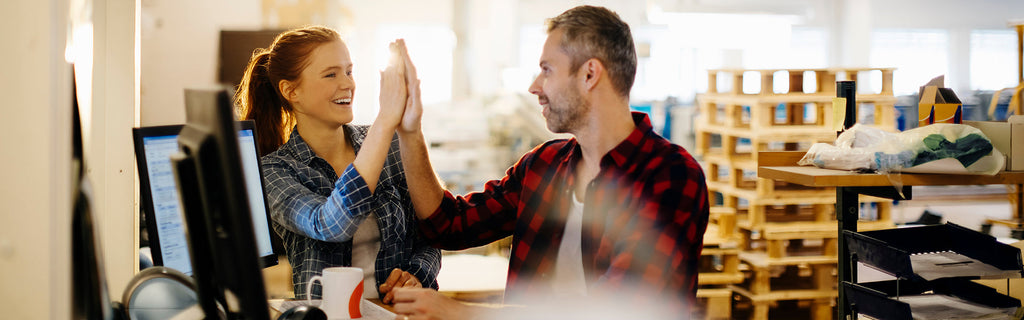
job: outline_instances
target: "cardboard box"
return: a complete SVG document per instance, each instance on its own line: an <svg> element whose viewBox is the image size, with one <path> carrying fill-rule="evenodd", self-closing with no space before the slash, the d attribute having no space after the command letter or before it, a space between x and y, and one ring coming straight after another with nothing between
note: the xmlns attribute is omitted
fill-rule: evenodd
<svg viewBox="0 0 1024 320"><path fill-rule="evenodd" d="M918 127L924 126L935 123L945 123L960 124L962 121L962 103L951 88L944 88L944 76L939 76L932 79L919 89L919 102L918 115L919 122Z"/></svg>
<svg viewBox="0 0 1024 320"><path fill-rule="evenodd" d="M981 130L991 141L994 147L1004 154L1007 158L1006 165L1006 171L1024 171L1024 115L1016 115L1010 117L1006 122L986 121L965 121L964 124L973 126Z"/></svg>
<svg viewBox="0 0 1024 320"><path fill-rule="evenodd" d="M951 89L934 86L926 86L921 92L921 98L919 104L919 127L934 123L950 123L959 124L962 120L962 103Z"/></svg>

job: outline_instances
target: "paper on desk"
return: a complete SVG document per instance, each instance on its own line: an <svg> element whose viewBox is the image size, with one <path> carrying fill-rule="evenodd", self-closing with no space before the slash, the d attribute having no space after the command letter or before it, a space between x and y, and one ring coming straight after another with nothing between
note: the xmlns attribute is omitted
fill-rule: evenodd
<svg viewBox="0 0 1024 320"><path fill-rule="evenodd" d="M1016 310L1016 308L1008 308L1004 309L987 307L954 297L944 295L928 294L923 295L914 295L901 297L897 300L909 304L913 319L1010 319Z"/></svg>
<svg viewBox="0 0 1024 320"><path fill-rule="evenodd" d="M375 320L391 320L396 318L396 314L392 312L387 310L382 307L367 300L363 299L361 302L361 311L363 316L362 319Z"/></svg>
<svg viewBox="0 0 1024 320"><path fill-rule="evenodd" d="M376 304L365 299L362 299L360 305L362 317L358 319L371 320L390 320L395 319L396 315L392 312ZM269 301L270 307L280 312L283 312L292 308L305 305L319 306L322 300L312 300L310 304L307 300L285 300L275 299Z"/></svg>
<svg viewBox="0 0 1024 320"><path fill-rule="evenodd" d="M910 255L911 265L915 274L929 281L940 278L964 276L978 276L982 278L989 278L993 277L1002 278L1016 278L1020 277L1019 271L1011 270L1002 270L990 265L952 251L944 251L940 252L924 253Z"/></svg>

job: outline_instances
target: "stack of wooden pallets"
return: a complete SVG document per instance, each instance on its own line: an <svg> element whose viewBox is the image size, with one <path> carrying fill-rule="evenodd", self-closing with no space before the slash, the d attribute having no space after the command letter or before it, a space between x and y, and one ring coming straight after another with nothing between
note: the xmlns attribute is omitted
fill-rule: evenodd
<svg viewBox="0 0 1024 320"><path fill-rule="evenodd" d="M816 142L833 142L836 136L832 116L832 100L835 96L835 80L854 80L872 72L881 74L881 92L857 95L858 109L873 112L869 125L895 130L894 102L892 91L892 68L853 68L848 69L818 69L710 70L708 92L698 97L699 116L695 122L696 150L704 166L713 203L711 218L705 249L712 255L723 253L721 244L735 241L738 260L742 262L737 268L744 276L726 287L736 296L737 306L746 306L751 319L767 319L770 308L782 301L795 301L799 306L808 308L810 319L831 319L836 296L837 233L834 209L836 194L834 189L810 188L756 177L758 153L766 151L804 151ZM881 199L861 199L876 202L873 216L860 223L860 231L891 227L890 204ZM726 277L724 271L721 275L701 273L709 281L699 281L704 289L719 294ZM760 89L744 93L743 85L750 77L760 81ZM730 90L719 90L719 79L732 84ZM708 298L708 315L715 318L711 310L722 309L712 305L712 299ZM813 88L804 89L805 82L814 84Z"/></svg>
<svg viewBox="0 0 1024 320"><path fill-rule="evenodd" d="M742 283L745 276L740 269L740 261L739 257L740 251L738 238L733 235L724 237L720 236L719 226L712 224L706 230L704 240L704 247L702 251L699 268L697 298L702 304L695 309L694 319L723 320L732 318L732 312L733 289L729 286Z"/></svg>

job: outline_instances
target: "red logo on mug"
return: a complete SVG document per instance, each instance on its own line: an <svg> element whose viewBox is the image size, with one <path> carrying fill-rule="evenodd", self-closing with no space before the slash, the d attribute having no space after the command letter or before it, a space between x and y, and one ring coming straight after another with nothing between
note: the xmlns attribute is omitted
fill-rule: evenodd
<svg viewBox="0 0 1024 320"><path fill-rule="evenodd" d="M363 295L364 286L362 281L360 281L350 296L349 309L349 315L354 319L361 318L360 305L361 299Z"/></svg>

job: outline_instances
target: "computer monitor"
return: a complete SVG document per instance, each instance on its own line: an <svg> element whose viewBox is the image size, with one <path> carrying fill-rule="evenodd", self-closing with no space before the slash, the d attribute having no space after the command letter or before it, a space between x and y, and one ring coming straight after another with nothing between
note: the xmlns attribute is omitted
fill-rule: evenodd
<svg viewBox="0 0 1024 320"><path fill-rule="evenodd" d="M134 143L140 182L140 192L148 237L154 265L163 266L177 270L187 275L192 275L192 265L188 249L183 217L179 202L177 187L172 174L170 156L178 151L178 135L184 125L168 125L133 128ZM277 254L271 244L272 235L269 223L269 213L263 187L254 126L253 121L239 121L238 142L241 149L241 156L258 250L262 267L268 267L278 264Z"/></svg>
<svg viewBox="0 0 1024 320"><path fill-rule="evenodd" d="M199 304L207 318L219 317L220 312L216 302L221 302L226 319L246 319L269 320L268 306L253 226L243 159L237 132L239 128L233 118L231 95L225 90L187 89L185 93L186 109L186 123L178 135L179 151L171 156L171 163L185 219L193 265L193 274L197 283Z"/></svg>

